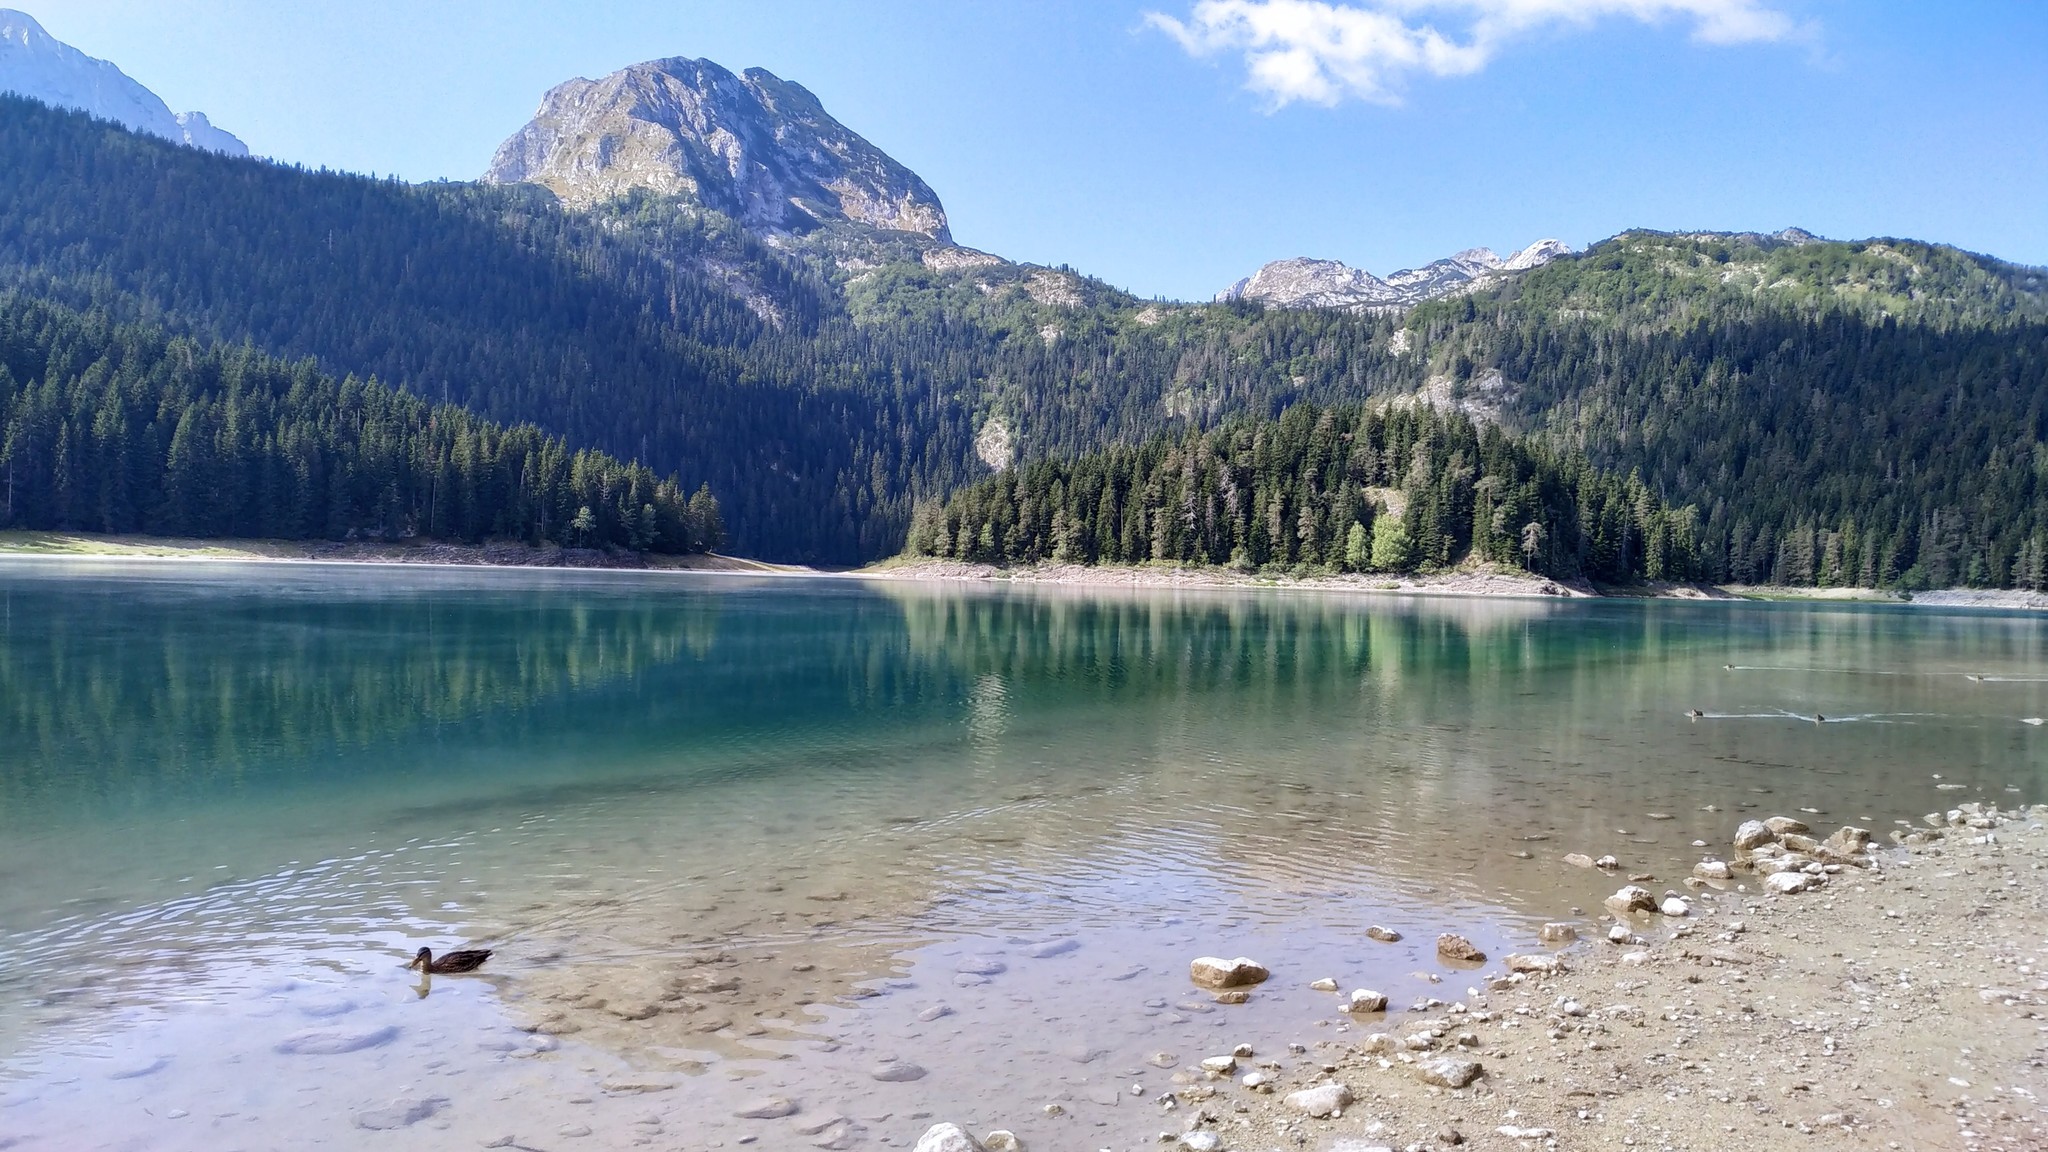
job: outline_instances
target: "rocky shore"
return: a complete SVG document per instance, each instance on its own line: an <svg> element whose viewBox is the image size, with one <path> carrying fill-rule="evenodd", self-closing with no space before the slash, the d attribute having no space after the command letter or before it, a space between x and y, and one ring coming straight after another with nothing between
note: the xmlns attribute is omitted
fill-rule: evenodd
<svg viewBox="0 0 2048 1152"><path fill-rule="evenodd" d="M1705 845L1691 877L1635 875L1602 902L1541 928L1522 953L1488 958L1459 936L1438 941L1437 995L1390 1007L1381 992L1348 988L1337 973L1295 971L1249 959L1196 958L1189 979L1238 1012L1257 1012L1259 985L1287 980L1332 992L1328 1038L1267 1053L1248 1044L1189 1054L1160 1053L1153 1064L1173 1068L1171 1090L1144 1092L1159 1118L1158 1148L1191 1152L1383 1152L1449 1149L2048 1149L2042 1003L2048 1003L2047 805L2020 811L1972 802L1877 836L1850 826L1821 837L1795 817L1745 822L1722 850ZM927 1130L916 1152L968 1152L1019 1146L1005 1130L981 1140L944 1122ZM1571 859L1597 878L1613 861Z"/></svg>

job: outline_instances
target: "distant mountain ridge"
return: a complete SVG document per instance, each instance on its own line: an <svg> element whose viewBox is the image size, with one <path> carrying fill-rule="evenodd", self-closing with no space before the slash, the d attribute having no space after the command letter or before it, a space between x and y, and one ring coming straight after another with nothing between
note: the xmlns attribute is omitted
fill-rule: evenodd
<svg viewBox="0 0 2048 1152"><path fill-rule="evenodd" d="M801 233L842 222L919 235L950 245L947 216L935 192L915 173L830 116L809 90L756 67L737 75L711 61L679 57L639 63L594 81L578 77L548 91L534 119L501 145L482 181L494 184L532 183L547 187L571 207L590 207L642 189L664 196L680 196L733 218L756 234Z"/></svg>
<svg viewBox="0 0 2048 1152"><path fill-rule="evenodd" d="M55 107L77 109L168 140L232 156L249 156L249 149L239 138L213 125L203 112L173 113L160 97L107 61L94 58L50 36L35 19L17 10L0 9L0 89L35 98Z"/></svg>
<svg viewBox="0 0 2048 1152"><path fill-rule="evenodd" d="M1469 249L1418 268L1401 270L1382 278L1334 260L1301 257L1270 262L1249 277L1240 280L1215 296L1216 301L1251 300L1282 308L1333 308L1360 311L1397 309L1484 286L1503 277L1538 267L1575 250L1558 239L1539 240L1504 260L1487 247Z"/></svg>

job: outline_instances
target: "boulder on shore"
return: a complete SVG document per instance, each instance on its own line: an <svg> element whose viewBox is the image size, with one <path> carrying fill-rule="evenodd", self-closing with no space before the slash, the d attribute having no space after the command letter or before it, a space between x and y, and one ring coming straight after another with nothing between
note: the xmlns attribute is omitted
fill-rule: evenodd
<svg viewBox="0 0 2048 1152"><path fill-rule="evenodd" d="M1777 836L1762 822L1751 820L1740 824L1733 841L1733 846L1740 851L1750 851L1762 845L1774 842Z"/></svg>
<svg viewBox="0 0 2048 1152"><path fill-rule="evenodd" d="M1285 1098L1285 1103L1316 1118L1327 1118L1340 1114L1344 1108L1353 1102L1353 1094L1347 1085L1337 1082L1330 1082L1288 1094Z"/></svg>
<svg viewBox="0 0 2048 1152"><path fill-rule="evenodd" d="M1473 1082L1483 1071L1482 1065L1476 1061L1452 1057L1443 1057L1427 1061L1417 1066L1417 1074L1424 1083L1450 1089L1461 1089Z"/></svg>
<svg viewBox="0 0 2048 1152"><path fill-rule="evenodd" d="M914 1152L988 1152L985 1146L956 1124L948 1123L937 1123L927 1129L915 1145Z"/></svg>

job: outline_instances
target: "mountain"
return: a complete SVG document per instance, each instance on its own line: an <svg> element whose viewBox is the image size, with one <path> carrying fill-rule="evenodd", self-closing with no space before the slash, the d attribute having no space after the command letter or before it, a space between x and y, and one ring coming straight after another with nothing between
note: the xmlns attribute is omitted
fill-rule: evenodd
<svg viewBox="0 0 2048 1152"><path fill-rule="evenodd" d="M17 97L0 97L0 290L316 366L339 380L350 374L646 465L687 492L708 483L743 555L844 564L898 551L917 509L982 479L1232 425L1230 490L1266 494L1267 534L1337 525L1345 481L1317 451L1285 485L1286 460L1261 451L1262 419L1309 404L1388 410L1422 399L1548 454L1571 476L1637 477L1647 498L1694 517L1694 570L1705 579L1924 586L2048 584L2048 273L1935 244L1895 239L1828 241L1801 234L1627 232L1577 253L1394 311L1148 301L1069 269L1020 265L941 246L932 237L831 217L804 238L754 231L696 199L640 188L581 209L529 185L411 185L208 155ZM1588 572L1669 571L1630 550L1655 542L1654 506L1632 498L1634 528L1570 543ZM50 427L0 428L0 472L32 443L71 445L43 460L80 460L89 432L73 410ZM1478 483L1453 445L1427 461L1450 517L1480 514ZM1474 524L1449 538L1497 542L1512 525ZM62 345L66 379L98 379L74 363L91 351ZM1349 466L1386 479L1373 457L1353 451Z"/></svg>
<svg viewBox="0 0 2048 1152"><path fill-rule="evenodd" d="M802 233L840 222L909 233L950 244L946 215L937 196L917 175L832 118L813 94L758 67L737 75L708 60L673 58L636 64L595 81L577 78L548 91L534 119L500 146L483 180L493 184L533 183L545 186L570 206L589 207L637 190L683 198L732 218L759 234Z"/></svg>
<svg viewBox="0 0 2048 1152"><path fill-rule="evenodd" d="M0 9L0 91L18 93L57 107L77 109L130 128L176 142L232 156L248 156L248 147L233 135L212 125L202 112L173 113L159 97L109 62L91 57L51 37L32 17L16 10Z"/></svg>
<svg viewBox="0 0 2048 1152"><path fill-rule="evenodd" d="M1574 251L1561 241L1545 238L1503 260L1487 247L1470 249L1418 268L1398 271L1383 279L1335 261L1303 257L1270 262L1216 296L1216 301L1251 300L1282 308L1334 308L1358 311L1405 308L1424 301L1474 289L1499 278L1531 269Z"/></svg>

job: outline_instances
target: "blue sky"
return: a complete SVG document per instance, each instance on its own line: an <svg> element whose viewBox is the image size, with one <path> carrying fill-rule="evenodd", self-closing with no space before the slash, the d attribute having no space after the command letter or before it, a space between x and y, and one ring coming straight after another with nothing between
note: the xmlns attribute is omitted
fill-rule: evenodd
<svg viewBox="0 0 2048 1152"><path fill-rule="evenodd" d="M179 110L200 109L262 153L293 162L421 179L474 177L555 82L665 55L706 56L734 69L759 65L811 88L835 116L923 175L946 203L957 241L1025 261L1068 264L1145 294L1202 299L1271 258L1325 255L1382 273L1481 244L1505 252L1547 235L1579 246L1629 227L1772 230L1794 224L1833 237L1895 235L1942 241L2028 263L2048 264L2048 8L2033 0L1934 3L1875 0L943 0L681 0L324 3L317 0L7 0L36 16L54 36L120 65Z"/></svg>

